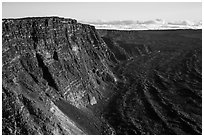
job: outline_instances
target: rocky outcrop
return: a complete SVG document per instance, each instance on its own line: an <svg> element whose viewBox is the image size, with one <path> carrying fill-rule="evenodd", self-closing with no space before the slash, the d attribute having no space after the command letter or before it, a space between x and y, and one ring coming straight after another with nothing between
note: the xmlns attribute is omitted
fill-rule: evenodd
<svg viewBox="0 0 204 137"><path fill-rule="evenodd" d="M40 18L7 19L3 19L2 46L2 61L3 105L3 134L101 134L100 128L101 124L100 120L94 120L94 115L92 122L89 117L93 116L87 107L98 104L103 97L107 96L106 88L107 83L114 83L117 79L109 67L113 65L109 58L111 53L104 42L98 35L93 26L81 24L75 20L56 17L44 17ZM80 117L85 117L87 124L83 127L80 126ZM73 115L64 112L66 109L72 111ZM92 130L88 126L93 128Z"/></svg>

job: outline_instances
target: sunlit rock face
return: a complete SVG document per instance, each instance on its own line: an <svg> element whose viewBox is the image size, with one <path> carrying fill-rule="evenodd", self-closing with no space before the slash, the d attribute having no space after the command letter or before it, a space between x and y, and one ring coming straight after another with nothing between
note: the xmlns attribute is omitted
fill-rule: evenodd
<svg viewBox="0 0 204 137"><path fill-rule="evenodd" d="M88 111L86 107L95 105L105 96L106 82L115 82L116 78L112 72L110 66L113 65L110 61L110 54L106 45L96 32L94 27L87 25L79 24L76 20L53 17L43 17L41 18L6 19L3 19L2 26L3 26L2 39L2 63L3 113L3 134L100 134L99 130L94 129L93 123L95 123L88 118L92 115L90 113L87 118L82 111ZM88 121L82 121L83 122L90 122L85 125L86 127L81 126L76 119L82 117ZM100 127L100 121L95 125ZM89 128L90 125L93 129ZM65 109L70 109L69 111Z"/></svg>

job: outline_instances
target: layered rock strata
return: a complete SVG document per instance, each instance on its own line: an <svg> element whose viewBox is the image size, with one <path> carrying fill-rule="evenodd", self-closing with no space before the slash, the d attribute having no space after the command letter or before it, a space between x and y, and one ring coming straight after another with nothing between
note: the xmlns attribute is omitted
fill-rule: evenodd
<svg viewBox="0 0 204 137"><path fill-rule="evenodd" d="M63 109L71 109L75 114L86 113L90 116L87 106L96 105L106 94L105 90L106 85L105 81L113 82L117 79L112 72L110 67L112 62L110 62L108 49L106 45L98 35L94 27L89 25L80 24L75 20L56 17L44 17L40 18L7 19L3 19L2 26L3 26L2 41L2 56L3 110L3 134L93 134L97 132L90 132L83 127L77 126L77 120L73 121L66 113L63 113Z"/></svg>

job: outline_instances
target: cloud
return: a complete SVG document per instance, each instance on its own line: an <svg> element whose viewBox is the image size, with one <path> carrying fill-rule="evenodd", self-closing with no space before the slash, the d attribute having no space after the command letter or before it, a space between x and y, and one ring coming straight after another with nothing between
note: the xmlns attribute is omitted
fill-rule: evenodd
<svg viewBox="0 0 204 137"><path fill-rule="evenodd" d="M168 22L168 24L173 25L191 25L191 26L195 24L195 23L185 20L183 21L178 21L172 22Z"/></svg>
<svg viewBox="0 0 204 137"><path fill-rule="evenodd" d="M127 30L137 30L160 29L201 29L202 27L202 21L194 22L189 21L185 20L181 21L168 22L164 20L160 19L154 19L156 20L138 21L127 20L119 21L101 21L89 22L85 22L85 23L93 25L98 29L110 29ZM84 23L83 21L82 23Z"/></svg>
<svg viewBox="0 0 204 137"><path fill-rule="evenodd" d="M98 25L128 25L136 23L135 22L131 20L126 20L122 21L110 21L106 22L102 21L94 22L85 22L88 23Z"/></svg>

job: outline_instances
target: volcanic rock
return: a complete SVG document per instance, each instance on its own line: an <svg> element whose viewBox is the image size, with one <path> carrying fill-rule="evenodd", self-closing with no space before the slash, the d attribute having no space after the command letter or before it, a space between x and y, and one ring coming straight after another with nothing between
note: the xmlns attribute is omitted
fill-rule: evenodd
<svg viewBox="0 0 204 137"><path fill-rule="evenodd" d="M49 134L82 134L126 134L124 135L136 134L202 134L202 45L201 30L175 30L153 31L130 31L108 30L97 30L92 26L79 23L75 20L56 17L35 17L33 18L11 19L3 19L2 29L2 133L12 135Z"/></svg>
<svg viewBox="0 0 204 137"><path fill-rule="evenodd" d="M98 35L94 27L89 25L80 24L75 20L56 17L39 17L34 18L10 19L3 19L2 48L2 55L3 61L2 65L3 87L3 134L100 134L100 122L89 121L90 114L88 112L87 106L94 105L107 95L105 89L106 85L104 81L109 80L110 82L114 82L115 76L111 70L109 56L107 51L109 50L104 42ZM85 127L81 127L76 117L86 119L86 123ZM71 109L66 112L70 112L74 114L66 114L64 109ZM88 127L92 125L92 129ZM77 112L76 116L73 115Z"/></svg>

